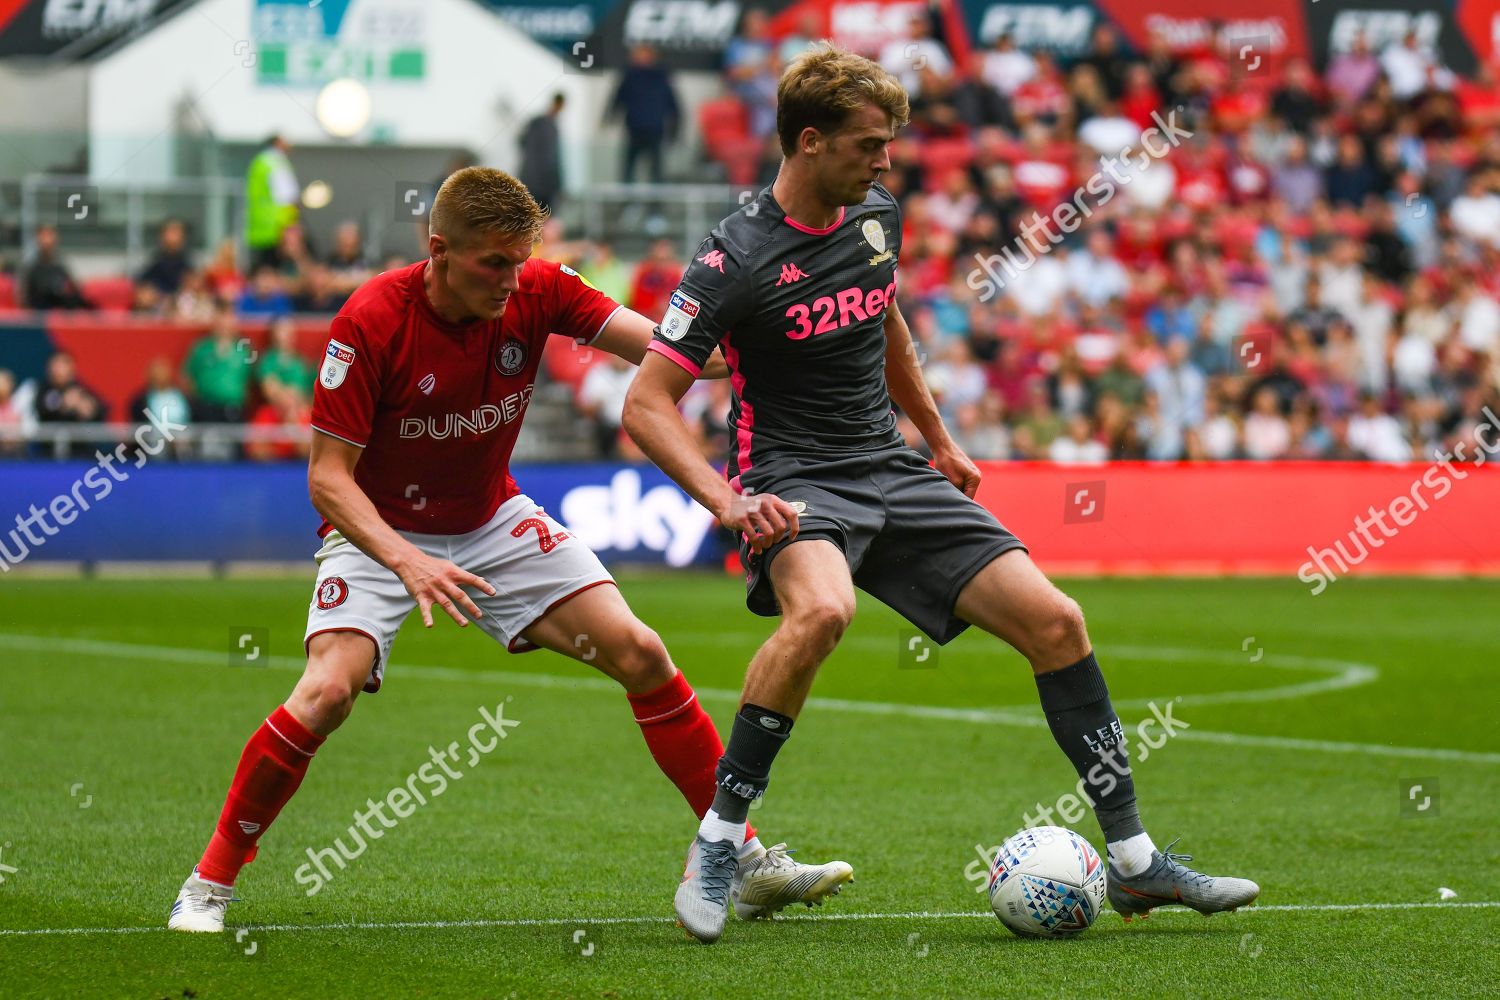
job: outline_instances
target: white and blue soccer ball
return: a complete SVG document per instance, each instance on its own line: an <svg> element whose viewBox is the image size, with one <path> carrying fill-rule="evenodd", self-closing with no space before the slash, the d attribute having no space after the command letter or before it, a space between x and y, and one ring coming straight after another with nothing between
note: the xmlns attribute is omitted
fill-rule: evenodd
<svg viewBox="0 0 1500 1000"><path fill-rule="evenodd" d="M1066 828L1050 826L1026 829L1005 840L990 867L989 896L993 910L1004 925L1018 935L1028 937L1064 937L1078 934L1090 926L1102 909L1106 893L1106 869L1096 850L1081 836Z"/></svg>

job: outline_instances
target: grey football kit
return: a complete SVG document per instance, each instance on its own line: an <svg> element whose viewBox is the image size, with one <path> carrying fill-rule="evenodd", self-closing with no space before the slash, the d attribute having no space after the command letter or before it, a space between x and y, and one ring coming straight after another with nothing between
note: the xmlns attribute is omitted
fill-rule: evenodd
<svg viewBox="0 0 1500 1000"><path fill-rule="evenodd" d="M799 539L827 538L843 550L856 585L896 610L938 643L946 643L969 626L953 614L958 594L981 568L1004 551L1024 547L988 510L966 496L905 443L897 429L885 375L885 313L896 295L902 219L895 199L877 183L861 205L845 207L829 229L814 230L787 217L768 189L718 225L696 251L650 347L696 375L717 346L732 370L731 443L727 474L737 493L774 494L799 510ZM757 555L742 538L741 550L747 571L747 604L755 614L779 614L768 570L786 540Z"/></svg>

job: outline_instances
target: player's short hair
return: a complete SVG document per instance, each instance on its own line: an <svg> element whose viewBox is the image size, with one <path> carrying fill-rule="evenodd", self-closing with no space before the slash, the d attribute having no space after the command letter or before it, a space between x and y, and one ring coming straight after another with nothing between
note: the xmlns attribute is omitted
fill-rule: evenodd
<svg viewBox="0 0 1500 1000"><path fill-rule="evenodd" d="M877 63L828 43L820 43L794 60L780 78L777 96L777 132L783 153L790 156L796 151L799 136L805 128L812 127L824 133L838 132L850 115L867 103L873 103L892 116L896 128L904 127L911 117L907 92L896 78Z"/></svg>
<svg viewBox="0 0 1500 1000"><path fill-rule="evenodd" d="M464 246L476 233L491 232L530 239L533 244L540 242L548 212L540 206L523 184L508 173L488 167L472 166L455 171L443 182L435 196L429 219L429 233L443 236L453 246Z"/></svg>

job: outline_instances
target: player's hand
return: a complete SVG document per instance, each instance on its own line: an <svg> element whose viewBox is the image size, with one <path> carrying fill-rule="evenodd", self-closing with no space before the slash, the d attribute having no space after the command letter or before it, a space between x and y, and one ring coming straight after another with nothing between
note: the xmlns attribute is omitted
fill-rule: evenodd
<svg viewBox="0 0 1500 1000"><path fill-rule="evenodd" d="M735 496L718 520L725 528L743 534L755 552L763 552L785 537L789 540L797 536L799 525L798 513L790 504L771 494L749 493Z"/></svg>
<svg viewBox="0 0 1500 1000"><path fill-rule="evenodd" d="M976 494L981 481L981 474L976 466L963 451L955 446L934 452L933 466L966 495L972 499Z"/></svg>
<svg viewBox="0 0 1500 1000"><path fill-rule="evenodd" d="M463 628L470 622L460 610L477 619L483 614L461 587L470 586L492 597L496 592L494 587L484 580L446 560L439 559L418 552L395 572L416 602L425 627L433 627L433 606L439 607Z"/></svg>

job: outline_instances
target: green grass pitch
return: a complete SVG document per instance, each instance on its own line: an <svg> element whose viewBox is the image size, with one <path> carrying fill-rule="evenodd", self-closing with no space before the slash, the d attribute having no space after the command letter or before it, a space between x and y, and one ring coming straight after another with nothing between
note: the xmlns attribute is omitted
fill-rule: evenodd
<svg viewBox="0 0 1500 1000"><path fill-rule="evenodd" d="M1005 932L965 874L977 852L1015 831L1038 803L1054 804L1077 780L1043 726L1026 664L998 642L971 632L913 669L901 667L904 622L870 599L821 676L755 819L767 844L786 839L807 859L846 858L858 881L827 906L762 924L731 923L719 945L699 947L670 922L671 898L694 826L685 805L652 763L619 691L584 667L546 653L509 657L476 631L408 622L381 693L362 697L242 876L226 936L169 935L162 929L177 888L205 844L243 742L296 679L309 580L3 580L0 594L0 997L703 997L1493 995L1500 914L1500 758L1495 581L1342 580L1316 599L1293 580L1071 580L1063 586L1080 600L1128 731L1164 704L1189 727L1135 766L1144 820L1160 846L1177 836L1203 869L1252 876L1264 886L1259 908L1207 919L1180 910L1128 925L1107 910L1087 933L1068 941L1022 941ZM678 573L621 577L627 599L661 634L723 728L747 658L772 625L745 612L737 579ZM309 849L330 846L371 798L379 799L498 704L519 727L309 897L295 876ZM252 666L230 666L234 635L252 628L269 646ZM1071 824L1103 848L1091 814Z"/></svg>

